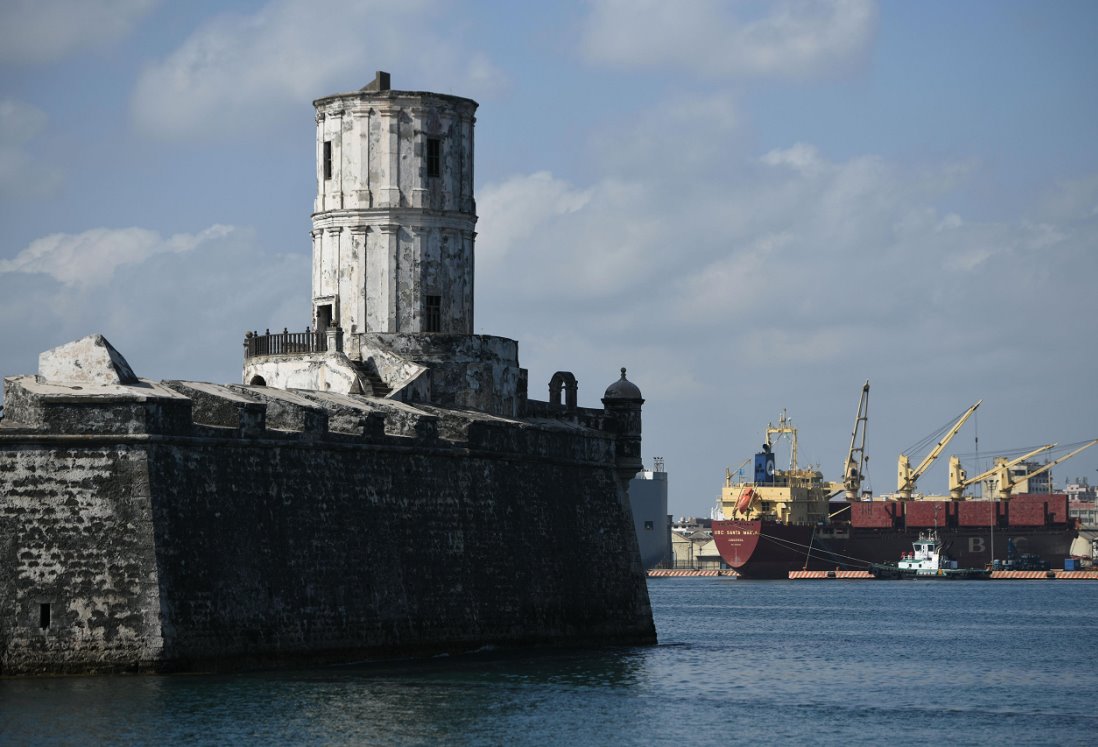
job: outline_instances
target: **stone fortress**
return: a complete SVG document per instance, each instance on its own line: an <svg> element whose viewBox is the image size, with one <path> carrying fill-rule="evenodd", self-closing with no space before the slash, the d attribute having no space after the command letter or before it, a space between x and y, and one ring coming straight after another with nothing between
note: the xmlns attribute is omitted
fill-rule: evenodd
<svg viewBox="0 0 1098 747"><path fill-rule="evenodd" d="M640 468L642 394L624 373L606 389L601 408L579 407L575 377L564 371L553 374L546 401L531 400L513 339L472 334L474 258L473 131L476 102L455 96L390 90L388 73L379 73L366 88L317 100L317 195L313 220L312 323L305 332L247 333L242 386L140 379L104 337L94 335L41 354L38 374L4 378L5 408L0 423L0 674L111 671L175 671L473 650L486 645L653 644L655 633L628 500L628 483ZM604 552L596 566L589 562L595 546Z"/></svg>

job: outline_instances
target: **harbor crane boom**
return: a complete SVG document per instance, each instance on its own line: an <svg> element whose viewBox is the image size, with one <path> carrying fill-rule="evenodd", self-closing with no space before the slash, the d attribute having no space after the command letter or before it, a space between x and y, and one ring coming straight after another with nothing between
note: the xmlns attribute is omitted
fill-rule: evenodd
<svg viewBox="0 0 1098 747"><path fill-rule="evenodd" d="M1005 501L1010 500L1015 485L1023 479L1028 479L1048 471L1053 467L1073 457L1083 451L1098 443L1098 438L1086 443L1063 456L1042 466L1038 469L1023 476L1019 479L1012 481L1010 476L1009 469L1005 463L996 466L999 478L998 483L998 499Z"/></svg>
<svg viewBox="0 0 1098 747"><path fill-rule="evenodd" d="M1015 459L998 464L974 477L968 478L957 456L951 456L949 466L949 490L951 499L957 501L964 500L964 488L993 476L1003 468L1010 468L1040 453L1054 448L1057 444L1053 443L1039 447Z"/></svg>
<svg viewBox="0 0 1098 747"><path fill-rule="evenodd" d="M980 405L982 399L969 408L946 433L938 443L916 468L912 469L909 457L905 454L899 455L897 474L897 500L908 501L912 499L917 479L927 470Z"/></svg>
<svg viewBox="0 0 1098 747"><path fill-rule="evenodd" d="M848 453L844 466L843 475L845 496L848 502L858 501L867 458L865 454L865 445L868 416L868 401L870 386L868 379L862 389Z"/></svg>

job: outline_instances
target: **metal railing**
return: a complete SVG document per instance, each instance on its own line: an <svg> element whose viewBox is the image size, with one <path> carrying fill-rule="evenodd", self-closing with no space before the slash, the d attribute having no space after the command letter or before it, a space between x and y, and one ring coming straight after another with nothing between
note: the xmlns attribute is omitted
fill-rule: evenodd
<svg viewBox="0 0 1098 747"><path fill-rule="evenodd" d="M326 352L328 348L326 333L321 331L312 331L307 327L305 332L290 332L285 327L282 333L271 333L268 328L264 334L253 331L247 332L244 339L245 358L274 355Z"/></svg>

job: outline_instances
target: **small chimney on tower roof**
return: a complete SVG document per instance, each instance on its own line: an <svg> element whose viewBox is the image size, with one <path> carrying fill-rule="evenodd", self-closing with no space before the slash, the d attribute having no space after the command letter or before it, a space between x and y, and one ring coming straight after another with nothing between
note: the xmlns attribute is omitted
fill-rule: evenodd
<svg viewBox="0 0 1098 747"><path fill-rule="evenodd" d="M369 92L377 92L390 90L390 73L382 71L377 71L374 80L359 90Z"/></svg>

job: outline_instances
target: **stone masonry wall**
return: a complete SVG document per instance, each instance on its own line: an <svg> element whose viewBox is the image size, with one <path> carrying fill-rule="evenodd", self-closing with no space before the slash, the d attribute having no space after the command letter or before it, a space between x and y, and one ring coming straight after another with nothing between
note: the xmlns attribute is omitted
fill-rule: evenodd
<svg viewBox="0 0 1098 747"><path fill-rule="evenodd" d="M144 449L100 443L75 448L57 444L10 446L0 443L0 674L24 671L86 671L148 668L161 659L162 648L158 576L153 549L153 527Z"/></svg>
<svg viewBox="0 0 1098 747"><path fill-rule="evenodd" d="M356 435L320 431L300 432L191 424L168 433L65 434L4 422L0 445L0 673L207 668L470 649L487 644L654 643L655 633L623 484L614 470L614 437L570 424L523 423L429 407L417 417L431 428L403 429L404 436L362 424ZM339 421L336 403L313 397ZM50 604L48 626L42 627L42 604ZM163 412L163 402L149 402L148 412ZM192 397L215 396L190 387ZM399 411L386 416L397 427Z"/></svg>
<svg viewBox="0 0 1098 747"><path fill-rule="evenodd" d="M151 452L150 481L153 488L157 559L164 591L165 659L183 668L235 656L260 660L296 655L331 657L472 648L491 643L640 643L654 640L643 577L636 561L635 539L612 472L606 468L429 450L301 447L240 443L196 448L157 445ZM598 564L591 564L594 548L599 548Z"/></svg>

